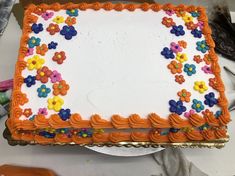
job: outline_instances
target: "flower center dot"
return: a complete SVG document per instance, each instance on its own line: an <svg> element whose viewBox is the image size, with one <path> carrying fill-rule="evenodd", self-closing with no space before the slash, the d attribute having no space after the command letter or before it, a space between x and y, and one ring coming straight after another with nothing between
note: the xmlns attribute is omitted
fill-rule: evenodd
<svg viewBox="0 0 235 176"><path fill-rule="evenodd" d="M57 55L58 58L62 58L61 57L60 53L59 55Z"/></svg>
<svg viewBox="0 0 235 176"><path fill-rule="evenodd" d="M42 92L46 92L46 90L44 89L42 89Z"/></svg>
<svg viewBox="0 0 235 176"><path fill-rule="evenodd" d="M195 107L200 108L201 105L199 103L195 105L197 106Z"/></svg>
<svg viewBox="0 0 235 176"><path fill-rule="evenodd" d="M35 65L36 63L36 61L32 61L32 64Z"/></svg>
<svg viewBox="0 0 235 176"><path fill-rule="evenodd" d="M44 72L40 72L40 76L44 76L46 74Z"/></svg>
<svg viewBox="0 0 235 176"><path fill-rule="evenodd" d="M190 67L189 70L190 71L194 70Z"/></svg>

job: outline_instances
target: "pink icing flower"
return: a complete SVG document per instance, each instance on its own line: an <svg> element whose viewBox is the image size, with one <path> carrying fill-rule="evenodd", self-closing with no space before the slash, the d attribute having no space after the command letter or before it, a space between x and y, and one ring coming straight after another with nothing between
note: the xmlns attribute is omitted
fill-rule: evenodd
<svg viewBox="0 0 235 176"><path fill-rule="evenodd" d="M45 20L47 20L51 18L54 14L53 12L46 12L42 14L42 18Z"/></svg>
<svg viewBox="0 0 235 176"><path fill-rule="evenodd" d="M51 79L52 84L53 83L58 82L62 80L61 74L55 70L54 70L51 75L50 77Z"/></svg>
<svg viewBox="0 0 235 176"><path fill-rule="evenodd" d="M197 24L198 27L202 30L204 26L204 23L201 21L200 20Z"/></svg>
<svg viewBox="0 0 235 176"><path fill-rule="evenodd" d="M165 11L167 15L171 16L175 13L174 10L169 10Z"/></svg>
<svg viewBox="0 0 235 176"><path fill-rule="evenodd" d="M39 108L38 115L47 115L48 113L46 108Z"/></svg>
<svg viewBox="0 0 235 176"><path fill-rule="evenodd" d="M174 42L173 42L169 45L171 46L171 50L175 53L181 52L182 50L182 49L179 45Z"/></svg>
<svg viewBox="0 0 235 176"><path fill-rule="evenodd" d="M206 65L200 69L202 69L203 72L204 70L204 73L208 74L212 74L212 72L211 67L210 67Z"/></svg>
<svg viewBox="0 0 235 176"><path fill-rule="evenodd" d="M185 112L184 115L187 119L188 117L189 119L190 115L195 114L195 111L191 109L189 112Z"/></svg>
<svg viewBox="0 0 235 176"><path fill-rule="evenodd" d="M26 56L30 56L34 54L33 53L34 49L32 48L28 48L26 55Z"/></svg>

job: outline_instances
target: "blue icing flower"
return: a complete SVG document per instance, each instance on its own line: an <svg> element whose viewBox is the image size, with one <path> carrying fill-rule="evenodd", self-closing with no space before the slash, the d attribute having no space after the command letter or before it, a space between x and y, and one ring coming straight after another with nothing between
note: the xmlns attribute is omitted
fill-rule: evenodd
<svg viewBox="0 0 235 176"><path fill-rule="evenodd" d="M37 34L42 31L43 31L43 26L40 22L39 24L34 23L31 27L32 31L36 34Z"/></svg>
<svg viewBox="0 0 235 176"><path fill-rule="evenodd" d="M71 113L70 109L61 109L59 112L59 117L60 115L61 119L65 121L70 118L71 114Z"/></svg>
<svg viewBox="0 0 235 176"><path fill-rule="evenodd" d="M209 46L207 44L205 40L201 41L199 41L196 43L197 47L196 48L197 50L203 52L201 53L205 53L209 50Z"/></svg>
<svg viewBox="0 0 235 176"><path fill-rule="evenodd" d="M78 10L76 9L72 9L70 10L66 10L66 14L72 17L74 16L75 17L79 16L78 15Z"/></svg>
<svg viewBox="0 0 235 176"><path fill-rule="evenodd" d="M34 115L29 118L30 121L34 121L34 120L36 116L37 115Z"/></svg>
<svg viewBox="0 0 235 176"><path fill-rule="evenodd" d="M204 96L205 98L205 99L204 103L210 107L213 107L216 103L217 105L218 101L215 97L215 94L212 92L209 93Z"/></svg>
<svg viewBox="0 0 235 176"><path fill-rule="evenodd" d="M217 112L213 115L217 118L218 118L222 115L222 111L218 110L219 111L215 111Z"/></svg>
<svg viewBox="0 0 235 176"><path fill-rule="evenodd" d="M177 113L179 115L180 115L184 112L186 111L186 107L184 106L183 105L182 101L177 101L177 102L174 100L170 100L169 102L170 108L170 112Z"/></svg>
<svg viewBox="0 0 235 176"><path fill-rule="evenodd" d="M177 133L180 129L176 128L170 128L170 130L169 131L173 133Z"/></svg>
<svg viewBox="0 0 235 176"><path fill-rule="evenodd" d="M202 36L202 31L198 30L199 29L195 29L191 31L191 34L196 38L201 38Z"/></svg>
<svg viewBox="0 0 235 176"><path fill-rule="evenodd" d="M209 124L205 123L205 124L199 127L199 131L200 129L201 131L209 128L210 127Z"/></svg>
<svg viewBox="0 0 235 176"><path fill-rule="evenodd" d="M192 108L195 110L197 111L195 112L199 112L198 113L202 111L203 109L204 111L204 106L201 101L194 99L193 100Z"/></svg>
<svg viewBox="0 0 235 176"><path fill-rule="evenodd" d="M174 55L172 50L166 47L162 49L164 50L161 51L161 55L162 55L167 59L174 59L175 56Z"/></svg>
<svg viewBox="0 0 235 176"><path fill-rule="evenodd" d="M65 36L65 39L69 40L73 38L72 37L77 35L77 32L73 26L69 26L65 25L67 26L63 26L62 30L60 32L61 35Z"/></svg>
<svg viewBox="0 0 235 176"><path fill-rule="evenodd" d="M41 41L41 39L40 38L32 37L28 40L28 44L29 48L34 48L35 46L39 46Z"/></svg>
<svg viewBox="0 0 235 176"><path fill-rule="evenodd" d="M183 36L185 33L184 29L183 31L183 26L182 25L176 26L177 25L173 26L172 27L172 28L170 32L173 34L175 34L177 36Z"/></svg>
<svg viewBox="0 0 235 176"><path fill-rule="evenodd" d="M38 95L40 98L46 98L51 91L51 89L46 87L46 85L42 84L44 85L42 85L37 89Z"/></svg>
<svg viewBox="0 0 235 176"><path fill-rule="evenodd" d="M41 136L43 136L47 138L54 138L56 134L55 133L51 133L46 131L40 131L39 134Z"/></svg>
<svg viewBox="0 0 235 176"><path fill-rule="evenodd" d="M191 76L196 73L196 66L193 64L185 64L184 67L184 72L186 72L188 76Z"/></svg>
<svg viewBox="0 0 235 176"><path fill-rule="evenodd" d="M52 41L52 43L51 41L48 45L48 49L56 49L56 48L58 44L58 43Z"/></svg>
<svg viewBox="0 0 235 176"><path fill-rule="evenodd" d="M189 13L193 16L191 17L199 17L200 15L200 13L196 11L193 11Z"/></svg>
<svg viewBox="0 0 235 176"><path fill-rule="evenodd" d="M86 129L85 128L81 130L78 134L79 136L84 138L88 137L92 137L92 131L88 129Z"/></svg>
<svg viewBox="0 0 235 176"><path fill-rule="evenodd" d="M57 129L56 132L64 134L69 133L69 128L59 128L61 129Z"/></svg>
<svg viewBox="0 0 235 176"><path fill-rule="evenodd" d="M25 78L24 79L24 84L25 82L27 87L31 87L31 86L36 84L35 79L36 81L36 77L34 76L29 75Z"/></svg>

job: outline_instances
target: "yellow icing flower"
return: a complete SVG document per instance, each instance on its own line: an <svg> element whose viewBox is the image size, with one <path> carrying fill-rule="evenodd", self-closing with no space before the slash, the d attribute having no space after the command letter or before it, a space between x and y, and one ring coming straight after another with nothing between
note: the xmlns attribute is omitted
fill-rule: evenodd
<svg viewBox="0 0 235 176"><path fill-rule="evenodd" d="M53 19L53 23L54 22L58 24L62 23L66 20L63 19L65 18L61 16L57 16Z"/></svg>
<svg viewBox="0 0 235 176"><path fill-rule="evenodd" d="M199 93L203 93L208 90L208 88L205 83L204 81L196 81L194 84L194 90L199 91Z"/></svg>
<svg viewBox="0 0 235 176"><path fill-rule="evenodd" d="M58 96L54 96L53 98L50 98L47 100L48 104L48 109L53 110L57 112L59 111L64 103L64 100L62 99Z"/></svg>
<svg viewBox="0 0 235 176"><path fill-rule="evenodd" d="M42 58L41 58L37 55L36 55L31 58L27 60L27 68L30 70L36 69L40 69L45 62L46 61Z"/></svg>
<svg viewBox="0 0 235 176"><path fill-rule="evenodd" d="M193 21L193 17L188 15L186 15L181 18L183 19L185 23L189 23L189 22Z"/></svg>
<svg viewBox="0 0 235 176"><path fill-rule="evenodd" d="M181 63L182 63L188 60L187 55L184 53L177 53L176 57L176 61L177 60Z"/></svg>

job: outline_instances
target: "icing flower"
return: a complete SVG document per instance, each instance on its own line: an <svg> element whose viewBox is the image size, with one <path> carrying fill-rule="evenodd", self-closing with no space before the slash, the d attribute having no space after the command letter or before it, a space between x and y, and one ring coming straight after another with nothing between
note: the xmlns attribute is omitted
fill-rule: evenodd
<svg viewBox="0 0 235 176"><path fill-rule="evenodd" d="M211 67L210 67L206 65L201 68L203 70L201 71L205 71L203 72L207 74L212 74L212 72Z"/></svg>
<svg viewBox="0 0 235 176"><path fill-rule="evenodd" d="M185 24L188 30L193 30L197 28L197 25L195 24L191 21L187 23L185 23Z"/></svg>
<svg viewBox="0 0 235 176"><path fill-rule="evenodd" d="M59 95L59 94L63 96L66 95L68 90L69 90L69 86L66 82L65 80L62 80L58 83L53 84L53 93L55 96Z"/></svg>
<svg viewBox="0 0 235 176"><path fill-rule="evenodd" d="M197 24L197 25L200 29L201 31L203 29L204 25L205 24L201 21L200 20Z"/></svg>
<svg viewBox="0 0 235 176"><path fill-rule="evenodd" d="M162 55L167 59L173 59L175 57L172 50L166 47L162 49L164 50L161 51L161 55Z"/></svg>
<svg viewBox="0 0 235 176"><path fill-rule="evenodd" d="M63 51L59 52L56 52L53 57L52 60L58 63L58 64L62 64L65 59L66 59L65 52Z"/></svg>
<svg viewBox="0 0 235 176"><path fill-rule="evenodd" d="M181 17L185 16L186 13L187 12L182 10L178 10L174 13L176 13L177 17Z"/></svg>
<svg viewBox="0 0 235 176"><path fill-rule="evenodd" d="M84 128L82 129L80 130L82 131L79 131L78 135L83 138L87 138L92 137L92 131L88 129Z"/></svg>
<svg viewBox="0 0 235 176"><path fill-rule="evenodd" d="M50 98L47 100L48 104L48 109L53 110L57 112L59 112L61 108L64 103L64 100L62 99L58 96L54 96L53 98Z"/></svg>
<svg viewBox="0 0 235 176"><path fill-rule="evenodd" d="M40 69L45 62L45 60L44 59L39 57L38 55L34 55L33 57L28 59L27 62L27 68L30 70L36 69Z"/></svg>
<svg viewBox="0 0 235 176"><path fill-rule="evenodd" d="M56 134L51 132L44 131L40 131L38 135L41 136L45 137L46 138L55 138Z"/></svg>
<svg viewBox="0 0 235 176"><path fill-rule="evenodd" d="M184 112L186 111L186 107L184 106L183 105L182 101L177 101L177 102L174 100L170 100L169 102L170 108L170 112L175 113L179 115L180 115Z"/></svg>
<svg viewBox="0 0 235 176"><path fill-rule="evenodd" d="M44 116L48 115L47 108L39 108L38 113L38 115L46 115Z"/></svg>
<svg viewBox="0 0 235 176"><path fill-rule="evenodd" d="M54 13L52 12L46 12L41 15L43 19L47 21L49 19L53 17Z"/></svg>
<svg viewBox="0 0 235 176"><path fill-rule="evenodd" d="M177 60L181 63L182 63L188 60L187 55L184 53L177 53L176 57L176 61Z"/></svg>
<svg viewBox="0 0 235 176"><path fill-rule="evenodd" d="M196 73L196 66L193 64L185 64L184 67L184 72L186 72L188 76L191 76Z"/></svg>
<svg viewBox="0 0 235 176"><path fill-rule="evenodd" d="M217 118L218 118L222 115L222 111L218 110L219 111L215 111L217 112L213 115Z"/></svg>
<svg viewBox="0 0 235 176"><path fill-rule="evenodd" d="M64 21L64 17L62 16L57 16L53 19L53 23L54 22L58 24L65 22Z"/></svg>
<svg viewBox="0 0 235 176"><path fill-rule="evenodd" d="M34 48L35 46L39 46L41 41L41 39L40 38L32 37L28 40L28 44L29 48Z"/></svg>
<svg viewBox="0 0 235 176"><path fill-rule="evenodd" d="M194 99L193 100L192 108L195 110L197 111L195 112L199 112L198 113L202 111L203 109L204 111L204 106L201 101Z"/></svg>
<svg viewBox="0 0 235 176"><path fill-rule="evenodd" d="M59 25L51 23L50 23L48 27L45 29L51 34L49 35L53 35L60 31Z"/></svg>
<svg viewBox="0 0 235 176"><path fill-rule="evenodd" d="M45 55L48 50L48 48L46 44L42 44L41 46L37 46L36 49L36 53L41 55L44 56L45 56Z"/></svg>
<svg viewBox="0 0 235 176"><path fill-rule="evenodd" d="M38 93L38 97L42 98L46 98L51 91L51 89L46 87L47 86L43 84L43 85L40 86L37 90Z"/></svg>
<svg viewBox="0 0 235 176"><path fill-rule="evenodd" d="M213 107L214 105L218 103L218 101L215 97L215 94L212 92L209 93L204 96L205 98L204 104L208 105L209 107Z"/></svg>
<svg viewBox="0 0 235 176"><path fill-rule="evenodd" d="M36 7L34 11L33 12L38 15L40 15L38 16L42 15L42 13L46 12L44 11L46 10L40 7Z"/></svg>
<svg viewBox="0 0 235 176"><path fill-rule="evenodd" d="M189 13L193 16L191 17L195 17L195 18L200 16L199 12L197 11L193 11Z"/></svg>
<svg viewBox="0 0 235 176"><path fill-rule="evenodd" d="M70 109L62 109L59 111L59 115L63 121L65 121L69 119L71 115L71 113Z"/></svg>
<svg viewBox="0 0 235 176"><path fill-rule="evenodd" d="M210 78L209 81L209 86L210 86L215 89L217 88L218 84L217 79L215 78Z"/></svg>
<svg viewBox="0 0 235 176"><path fill-rule="evenodd" d="M58 44L58 43L52 41L52 43L51 41L48 45L48 49L56 49L56 48Z"/></svg>
<svg viewBox="0 0 235 176"><path fill-rule="evenodd" d="M213 112L208 109L206 109L206 110L202 112L202 113L204 117L205 118L209 118L207 117L213 116Z"/></svg>
<svg viewBox="0 0 235 176"><path fill-rule="evenodd" d="M24 108L23 115L27 117L28 117L32 115L32 111L31 108L26 108L25 110Z"/></svg>
<svg viewBox="0 0 235 176"><path fill-rule="evenodd" d="M187 42L183 40L179 41L178 40L178 45L181 47L186 48L187 46Z"/></svg>
<svg viewBox="0 0 235 176"><path fill-rule="evenodd" d="M205 40L201 41L199 41L196 43L197 47L196 48L197 50L203 52L201 53L205 53L209 50L209 46L207 44Z"/></svg>
<svg viewBox="0 0 235 176"><path fill-rule="evenodd" d="M186 16L182 16L184 17L182 18L185 23L187 23L193 21L193 17L188 15L184 15Z"/></svg>
<svg viewBox="0 0 235 176"><path fill-rule="evenodd" d="M168 28L176 25L172 18L170 18L164 17L162 20L162 24L166 26Z"/></svg>
<svg viewBox="0 0 235 176"><path fill-rule="evenodd" d="M34 23L31 27L32 31L36 34L41 33L39 32L43 31L43 26L40 22L39 24Z"/></svg>
<svg viewBox="0 0 235 176"><path fill-rule="evenodd" d="M62 31L61 29L60 34L64 36L66 40L68 40L72 39L72 37L77 35L77 32L73 26L63 26Z"/></svg>
<svg viewBox="0 0 235 176"><path fill-rule="evenodd" d="M173 133L177 133L180 129L176 128L170 128L169 131Z"/></svg>
<svg viewBox="0 0 235 176"><path fill-rule="evenodd" d="M189 112L185 112L184 115L187 119L188 118L193 114L195 114L195 112L192 108Z"/></svg>
<svg viewBox="0 0 235 176"><path fill-rule="evenodd" d="M195 29L191 31L191 34L196 38L201 38L202 36L202 31L197 30L199 29Z"/></svg>
<svg viewBox="0 0 235 176"><path fill-rule="evenodd" d="M62 80L61 74L55 70L54 70L50 76L51 82L53 83L58 82Z"/></svg>
<svg viewBox="0 0 235 176"><path fill-rule="evenodd" d="M175 61L171 61L169 65L168 63L168 67L167 65L168 69L170 69L171 73L174 74L178 73L182 73L182 69L183 65L182 64Z"/></svg>
<svg viewBox="0 0 235 176"><path fill-rule="evenodd" d="M72 25L76 24L76 18L68 17L67 17L65 21L65 22L68 26L72 26Z"/></svg>
<svg viewBox="0 0 235 176"><path fill-rule="evenodd" d="M184 76L182 75L175 75L175 81L180 84L183 84L181 83L185 82Z"/></svg>
<svg viewBox="0 0 235 176"><path fill-rule="evenodd" d="M205 54L204 58L203 59L206 64L209 65L211 64L212 60L209 54Z"/></svg>
<svg viewBox="0 0 235 176"><path fill-rule="evenodd" d="M72 17L74 16L75 17L79 16L78 15L78 10L77 9L74 9L70 10L66 10L66 14Z"/></svg>
<svg viewBox="0 0 235 176"><path fill-rule="evenodd" d="M171 50L175 53L181 52L182 50L183 49L179 46L180 45L175 43L175 42L172 42L170 45Z"/></svg>
<svg viewBox="0 0 235 176"><path fill-rule="evenodd" d="M27 50L26 57L33 55L34 49L32 48L28 48Z"/></svg>
<svg viewBox="0 0 235 176"><path fill-rule="evenodd" d="M43 83L47 83L48 82L48 78L51 76L52 72L47 66L43 66L42 68L37 70L36 80L38 80L42 82Z"/></svg>
<svg viewBox="0 0 235 176"><path fill-rule="evenodd" d="M170 32L173 34L175 34L177 36L183 36L185 33L184 29L183 31L183 26L181 25L177 26L176 25L172 26L172 28Z"/></svg>
<svg viewBox="0 0 235 176"><path fill-rule="evenodd" d="M174 10L166 10L165 13L170 16L171 16L175 13Z"/></svg>
<svg viewBox="0 0 235 176"><path fill-rule="evenodd" d="M202 59L200 55L195 55L193 59L198 65L200 62L202 62Z"/></svg>
<svg viewBox="0 0 235 176"><path fill-rule="evenodd" d="M34 121L34 120L36 116L37 115L35 115L31 116L28 120L33 121Z"/></svg>
<svg viewBox="0 0 235 176"><path fill-rule="evenodd" d="M31 86L36 84L35 79L36 79L35 76L28 75L25 79L24 77L24 84L25 82L27 87L31 87Z"/></svg>
<svg viewBox="0 0 235 176"><path fill-rule="evenodd" d="M194 88L193 86L194 90L195 90L199 92L199 93L203 93L208 90L208 88L205 83L204 81L195 81L194 84Z"/></svg>
<svg viewBox="0 0 235 176"><path fill-rule="evenodd" d="M183 103L185 101L186 102L190 102L190 99L191 93L186 90L187 89L182 89L182 90L177 93L177 94L180 98L180 99Z"/></svg>

